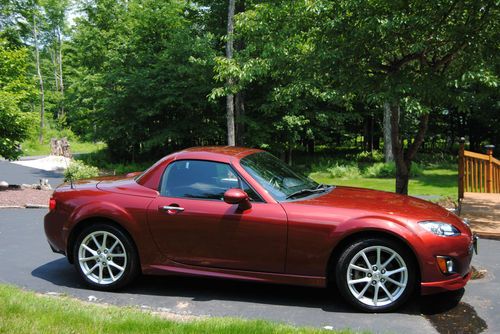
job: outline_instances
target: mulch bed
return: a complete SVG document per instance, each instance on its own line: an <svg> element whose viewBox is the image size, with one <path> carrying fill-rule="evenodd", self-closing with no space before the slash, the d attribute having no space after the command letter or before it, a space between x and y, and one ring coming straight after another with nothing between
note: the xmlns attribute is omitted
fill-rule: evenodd
<svg viewBox="0 0 500 334"><path fill-rule="evenodd" d="M45 206L48 205L49 200L54 190L47 190L25 189L10 189L6 190L0 191L0 207L5 206L19 206L24 207L28 204L41 205Z"/></svg>

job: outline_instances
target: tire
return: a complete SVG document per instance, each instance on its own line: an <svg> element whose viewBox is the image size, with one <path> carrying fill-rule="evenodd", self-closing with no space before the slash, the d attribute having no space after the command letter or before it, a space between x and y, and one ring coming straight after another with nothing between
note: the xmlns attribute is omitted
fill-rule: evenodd
<svg viewBox="0 0 500 334"><path fill-rule="evenodd" d="M342 297L357 309L367 312L387 312L396 309L405 303L411 295L415 287L416 275L415 264L413 258L406 248L393 240L381 238L371 238L357 241L345 249L341 255L336 265L335 272L337 286Z"/></svg>
<svg viewBox="0 0 500 334"><path fill-rule="evenodd" d="M75 241L73 254L75 267L80 276L87 285L96 290L111 291L119 289L131 283L139 274L139 265L138 256L132 240L120 229L114 226L108 224L98 223L90 226L84 229L78 236Z"/></svg>

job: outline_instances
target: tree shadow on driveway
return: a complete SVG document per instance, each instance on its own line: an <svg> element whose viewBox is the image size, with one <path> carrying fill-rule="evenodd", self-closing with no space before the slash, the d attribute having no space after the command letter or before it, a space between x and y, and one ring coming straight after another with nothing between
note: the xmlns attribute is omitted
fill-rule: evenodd
<svg viewBox="0 0 500 334"><path fill-rule="evenodd" d="M318 309L328 312L349 313L360 313L342 300L338 292L334 287L328 289L236 281L195 277L167 276L141 276L135 283L113 294L125 293L135 295L137 303L141 305L140 296L155 296L175 298L176 297L191 298L193 302L230 301L260 304L289 306ZM433 316L444 314L453 310L460 305L464 291L463 289L456 292L421 297L416 295L402 308L396 313L415 315L426 315L432 322ZM79 290L91 290L82 282L73 266L69 264L64 257L47 263L33 270L32 275L57 285Z"/></svg>

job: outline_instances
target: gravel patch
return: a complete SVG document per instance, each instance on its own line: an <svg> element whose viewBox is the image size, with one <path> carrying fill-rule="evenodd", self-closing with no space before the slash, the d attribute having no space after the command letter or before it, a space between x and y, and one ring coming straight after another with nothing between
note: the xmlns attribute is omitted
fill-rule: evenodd
<svg viewBox="0 0 500 334"><path fill-rule="evenodd" d="M10 190L0 191L0 207L41 207L47 207L50 198L53 192L52 190L23 189L16 189Z"/></svg>

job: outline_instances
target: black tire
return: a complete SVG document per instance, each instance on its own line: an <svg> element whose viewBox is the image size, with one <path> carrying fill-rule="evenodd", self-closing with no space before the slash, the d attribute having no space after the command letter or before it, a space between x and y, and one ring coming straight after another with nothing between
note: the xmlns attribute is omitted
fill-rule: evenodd
<svg viewBox="0 0 500 334"><path fill-rule="evenodd" d="M336 265L334 274L339 292L345 300L358 309L367 312L388 312L396 309L404 304L411 295L415 288L417 272L413 257L403 245L390 239L378 238L358 240L346 248L341 255ZM378 263L383 264L391 258L392 254L398 254L385 267L377 266L377 249L380 249L380 259ZM372 267L370 268L361 253L363 251ZM396 269L403 271L386 276L392 271ZM390 300L389 295L383 290L382 285L387 290L394 300ZM395 284L391 281L396 281L399 285ZM352 283L358 280L362 282ZM397 269L403 267L407 269ZM348 281L349 274L350 285Z"/></svg>
<svg viewBox="0 0 500 334"><path fill-rule="evenodd" d="M109 224L101 223L88 226L76 238L73 250L73 258L75 267L78 273L85 283L93 289L105 291L113 291L124 287L132 282L140 274L140 266L137 252L133 242L128 235L119 228ZM80 248L83 242L93 250L100 249L92 239L93 235L100 244L104 240L99 237L106 235L106 245L102 246L99 251L100 254L94 254L87 250L83 250L80 254ZM80 262L80 257L84 258L97 256L98 258L94 260L88 260ZM96 265L98 266L88 275L83 270L89 270ZM112 245L117 241L115 248L111 249Z"/></svg>

